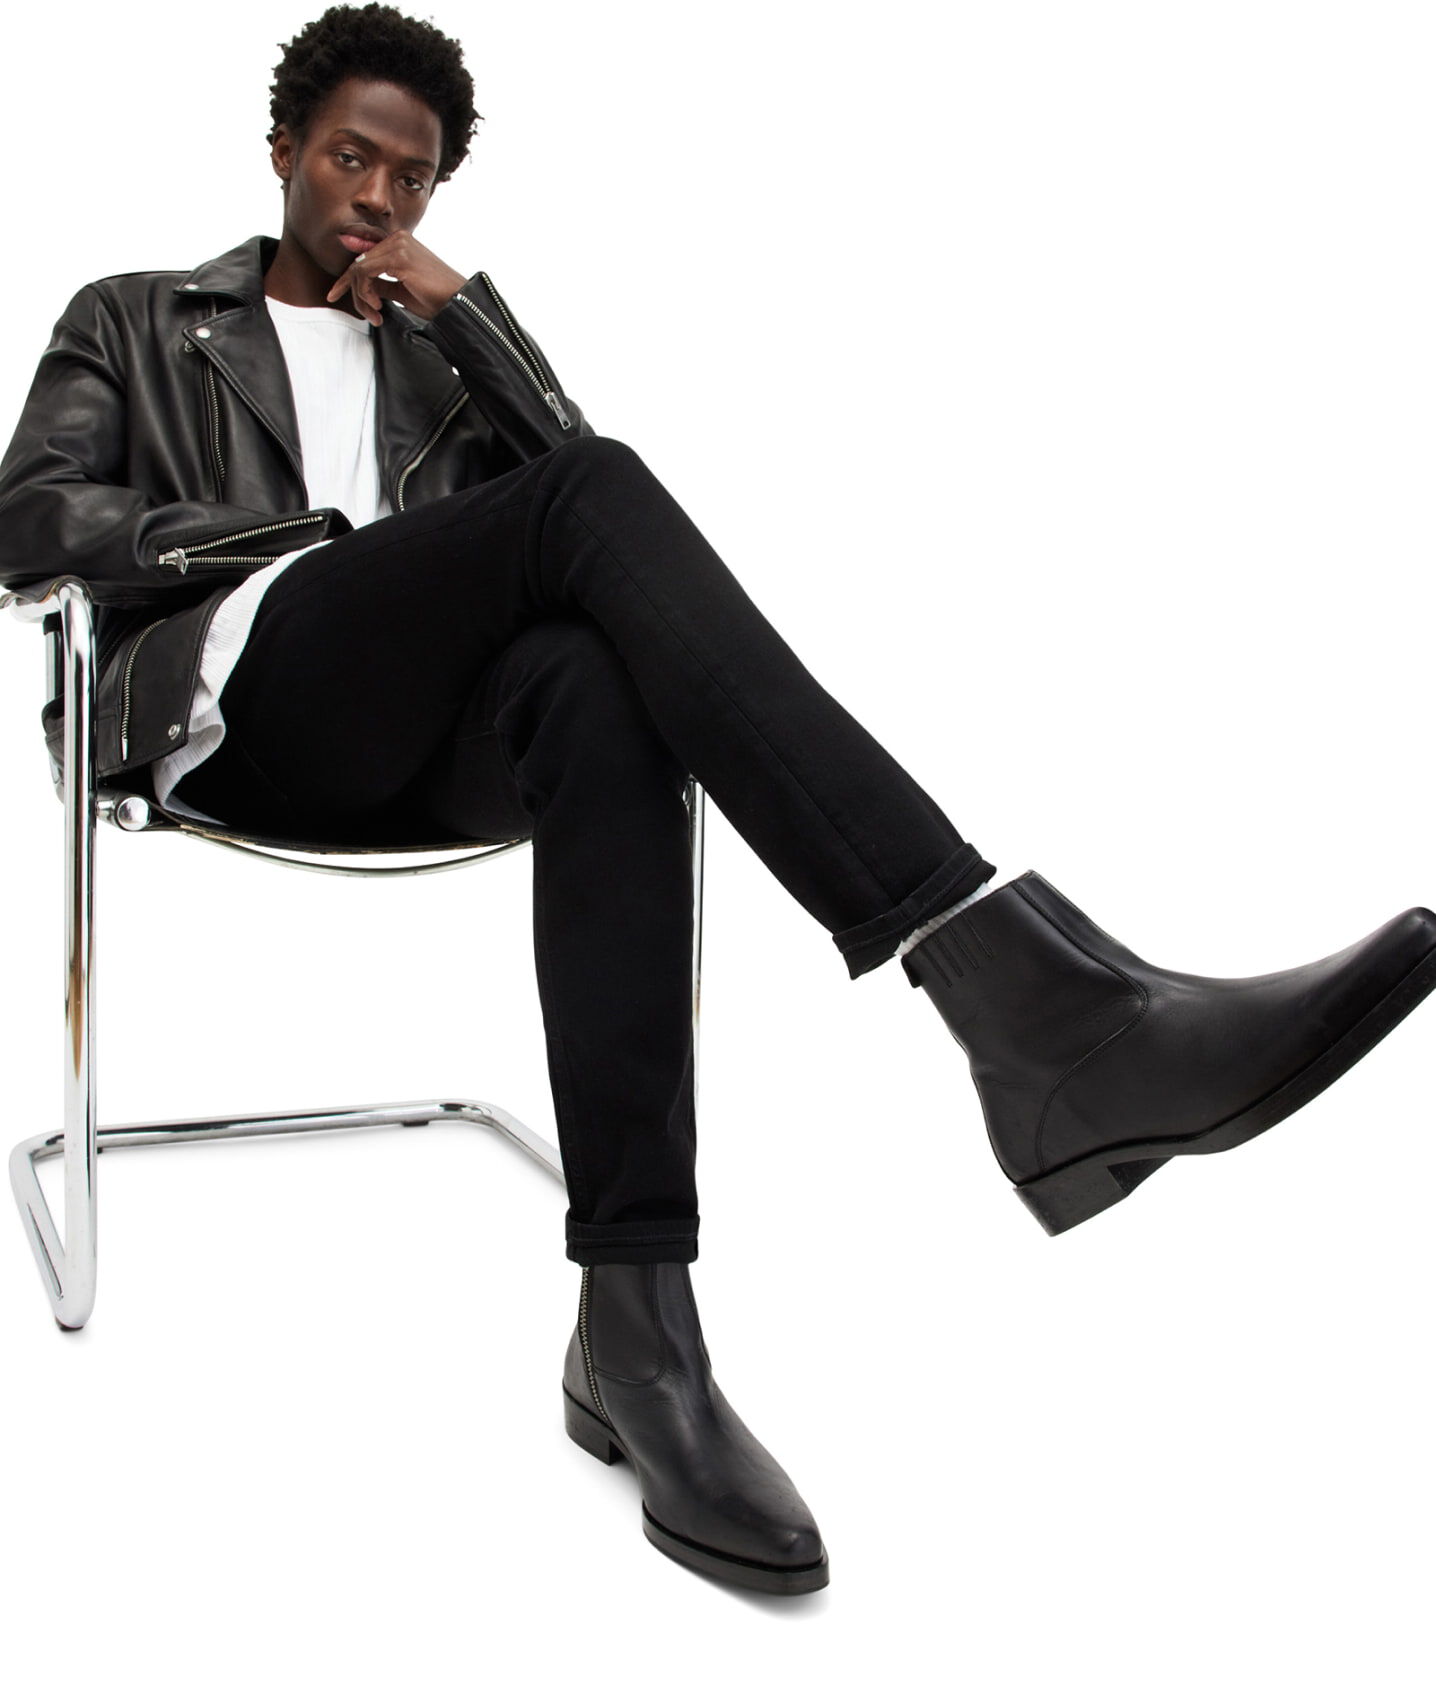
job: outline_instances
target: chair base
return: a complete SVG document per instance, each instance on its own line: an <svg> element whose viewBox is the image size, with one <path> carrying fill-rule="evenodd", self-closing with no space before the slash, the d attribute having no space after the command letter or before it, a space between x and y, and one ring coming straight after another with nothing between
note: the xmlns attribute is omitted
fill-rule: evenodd
<svg viewBox="0 0 1436 1700"><path fill-rule="evenodd" d="M360 1131L380 1128L426 1126L436 1122L468 1122L504 1134L560 1182L564 1179L559 1151L516 1117L494 1104L472 1099L434 1099L294 1112L102 1126L97 1129L96 1150L255 1136L276 1136L326 1131ZM11 1184L57 1324L65 1331L78 1331L88 1319L95 1299L95 1267L92 1244L79 1234L80 1244L68 1249L62 1242L39 1181L37 1164L65 1155L65 1131L56 1130L22 1142L10 1155ZM93 1194L81 1203L82 1219L93 1220Z"/></svg>

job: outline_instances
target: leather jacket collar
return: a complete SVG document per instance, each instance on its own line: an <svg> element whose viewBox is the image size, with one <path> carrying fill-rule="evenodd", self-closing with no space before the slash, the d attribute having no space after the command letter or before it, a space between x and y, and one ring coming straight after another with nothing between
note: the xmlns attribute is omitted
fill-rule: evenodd
<svg viewBox="0 0 1436 1700"><path fill-rule="evenodd" d="M277 440L303 484L298 428L287 370L275 327L265 304L264 277L277 252L278 239L257 234L196 268L173 286L175 297L210 301L214 310L190 324L188 334L205 342L205 353ZM380 324L372 329L376 370L376 450L386 491L392 504L405 466L421 449L432 429L465 394L465 385L429 335L425 323L395 301L385 301Z"/></svg>

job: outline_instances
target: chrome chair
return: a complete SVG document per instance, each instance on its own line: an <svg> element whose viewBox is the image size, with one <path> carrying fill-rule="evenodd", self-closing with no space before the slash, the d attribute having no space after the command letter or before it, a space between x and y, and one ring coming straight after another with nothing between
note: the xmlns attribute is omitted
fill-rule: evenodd
<svg viewBox="0 0 1436 1700"><path fill-rule="evenodd" d="M467 1122L503 1133L558 1180L564 1179L558 1148L499 1105L474 1099L431 1100L104 1126L97 1119L95 998L94 853L97 820L129 832L169 831L307 871L365 877L403 876L452 870L506 854L529 842L528 837L415 846L351 847L262 837L169 811L138 789L98 787L95 775L95 688L97 669L93 605L83 581L61 576L42 589L0 592L0 606L42 626L46 641L47 702L61 701L64 713L62 759L50 752L51 774L64 808L64 1127L22 1141L10 1155L11 1183L57 1324L67 1332L80 1329L93 1311L97 1266L97 1156L103 1150L249 1136ZM692 970L695 1094L696 1090L701 940L704 792L691 776L687 784L694 899ZM64 1160L64 1235L58 1232L38 1177L37 1164L58 1157ZM381 856L402 858L382 865L365 859Z"/></svg>

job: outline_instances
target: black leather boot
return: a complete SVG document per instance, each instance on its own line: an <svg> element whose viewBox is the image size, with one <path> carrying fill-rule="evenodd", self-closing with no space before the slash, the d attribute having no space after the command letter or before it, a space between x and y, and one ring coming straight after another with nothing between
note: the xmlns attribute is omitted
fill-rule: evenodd
<svg viewBox="0 0 1436 1700"><path fill-rule="evenodd" d="M563 1376L565 1426L570 1438L607 1465L624 1456L634 1466L643 1496L643 1529L649 1540L675 1561L723 1580L769 1593L802 1594L828 1585L828 1559L815 1521L792 1481L736 1414L715 1382L696 1309L688 1262L608 1263L583 1268L578 1322L568 1347Z"/></svg>
<svg viewBox="0 0 1436 1700"><path fill-rule="evenodd" d="M1436 985L1436 915L1424 907L1407 910L1349 948L1302 967L1251 978L1219 979L1169 972L1144 962L1093 923L1039 875L1030 871L960 912L901 957L908 979L928 993L969 1059L996 1159L1040 1223L1055 1235L1120 1201L1173 1155L1225 1151L1268 1129L1316 1096L1386 1035Z"/></svg>

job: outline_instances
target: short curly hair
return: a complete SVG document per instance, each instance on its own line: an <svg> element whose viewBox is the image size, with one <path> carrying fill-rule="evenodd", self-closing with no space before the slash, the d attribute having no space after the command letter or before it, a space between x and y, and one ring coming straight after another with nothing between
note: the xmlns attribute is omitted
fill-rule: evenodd
<svg viewBox="0 0 1436 1700"><path fill-rule="evenodd" d="M462 47L430 23L411 18L391 6L372 0L368 5L333 5L286 44L271 87L271 128L266 139L272 146L281 122L301 144L312 116L338 85L353 76L394 83L426 103L441 120L443 139L435 185L445 182L468 156L476 122L483 116L474 109L474 83L463 63Z"/></svg>

